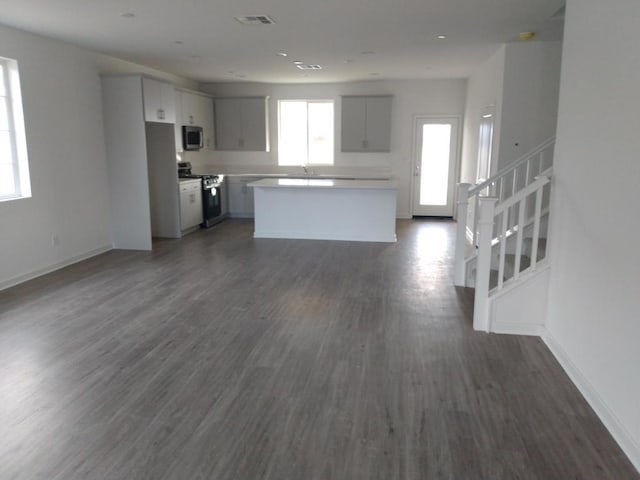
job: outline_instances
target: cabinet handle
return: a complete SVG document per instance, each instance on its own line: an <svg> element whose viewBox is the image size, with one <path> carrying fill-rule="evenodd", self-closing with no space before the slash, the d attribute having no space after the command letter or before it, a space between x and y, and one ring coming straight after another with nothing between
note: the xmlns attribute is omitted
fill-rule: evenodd
<svg viewBox="0 0 640 480"><path fill-rule="evenodd" d="M192 126L194 123L194 119L192 118L194 118L191 114L189 117L189 121Z"/></svg>
<svg viewBox="0 0 640 480"><path fill-rule="evenodd" d="M368 140L363 140L362 145L363 149L367 149L368 147Z"/></svg>
<svg viewBox="0 0 640 480"><path fill-rule="evenodd" d="M195 199L196 195L194 194L190 194L189 199L190 199L190 203L195 203Z"/></svg>

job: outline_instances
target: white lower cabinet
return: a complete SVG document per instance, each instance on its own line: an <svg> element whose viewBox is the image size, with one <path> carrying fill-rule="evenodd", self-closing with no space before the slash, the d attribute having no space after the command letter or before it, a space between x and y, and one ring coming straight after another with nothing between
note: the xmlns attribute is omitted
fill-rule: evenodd
<svg viewBox="0 0 640 480"><path fill-rule="evenodd" d="M181 226L182 231L188 230L201 224L203 220L202 205L202 195L201 182L198 178L198 180L180 182L180 204Z"/></svg>
<svg viewBox="0 0 640 480"><path fill-rule="evenodd" d="M233 217L239 217L252 218L254 215L254 194L253 189L247 186L247 184L258 179L254 177L233 177L227 177L228 203L229 215Z"/></svg>

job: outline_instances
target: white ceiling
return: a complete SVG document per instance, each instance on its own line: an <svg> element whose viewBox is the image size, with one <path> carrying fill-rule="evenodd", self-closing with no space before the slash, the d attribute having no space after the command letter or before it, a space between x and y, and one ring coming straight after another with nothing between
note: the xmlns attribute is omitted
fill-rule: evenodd
<svg viewBox="0 0 640 480"><path fill-rule="evenodd" d="M203 82L222 81L291 82L327 82L384 79L460 78L469 76L473 68L494 52L499 44L517 40L519 31L537 31L534 41L561 39L563 18L551 18L564 5L564 0L108 0L0 0L1 23L66 41L117 57ZM244 26L233 18L245 15L268 15L276 21L276 25ZM295 60L321 65L323 70L304 72L292 65ZM276 52L287 52L287 57L278 57ZM132 18L123 17L122 13L134 13ZM442 34L448 36L443 41L436 37Z"/></svg>

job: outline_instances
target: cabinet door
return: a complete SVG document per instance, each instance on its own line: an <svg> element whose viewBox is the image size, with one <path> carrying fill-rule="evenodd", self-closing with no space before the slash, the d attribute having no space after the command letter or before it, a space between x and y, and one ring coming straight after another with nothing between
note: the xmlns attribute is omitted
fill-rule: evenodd
<svg viewBox="0 0 640 480"><path fill-rule="evenodd" d="M183 105L182 110L181 121L183 125L196 125L200 126L200 123L198 121L198 103L200 96L190 93L186 92L182 92L182 99Z"/></svg>
<svg viewBox="0 0 640 480"><path fill-rule="evenodd" d="M386 96L380 97L371 97L367 98L366 103L365 132L366 130L365 146L366 151L375 152L390 152L391 112L391 103L392 97Z"/></svg>
<svg viewBox="0 0 640 480"><path fill-rule="evenodd" d="M246 98L241 100L241 149L249 151L267 151L266 110L266 98Z"/></svg>
<svg viewBox="0 0 640 480"><path fill-rule="evenodd" d="M180 200L181 228L183 231L198 225L202 222L202 192L198 183L194 186L186 186L181 185Z"/></svg>
<svg viewBox="0 0 640 480"><path fill-rule="evenodd" d="M173 85L165 82L160 82L161 86L160 90L161 92L161 107L164 113L163 123L176 123L175 96L175 90Z"/></svg>
<svg viewBox="0 0 640 480"><path fill-rule="evenodd" d="M193 94L191 98L192 105L191 110L191 114L189 118L184 120L186 121L194 122L188 125L196 125L202 128L202 133L204 141L204 148L212 150L215 142L213 140L213 99L204 95Z"/></svg>
<svg viewBox="0 0 640 480"><path fill-rule="evenodd" d="M145 120L153 122L161 122L163 115L161 104L162 100L161 83L147 78L143 78L143 92L144 106Z"/></svg>
<svg viewBox="0 0 640 480"><path fill-rule="evenodd" d="M227 98L229 99L219 98L215 100L215 139L216 149L221 150L241 150L241 114L238 99Z"/></svg>
<svg viewBox="0 0 640 480"><path fill-rule="evenodd" d="M175 138L176 152L183 152L182 129L182 122L179 120L182 118L183 106L183 92L175 89L175 98L176 120L174 128Z"/></svg>
<svg viewBox="0 0 640 480"><path fill-rule="evenodd" d="M254 197L253 188L246 185L249 183L256 180L256 178L245 177L230 177L227 182L228 194L228 210L230 216L239 217L253 217L254 213Z"/></svg>
<svg viewBox="0 0 640 480"><path fill-rule="evenodd" d="M200 115L202 119L201 125L203 128L204 142L204 146L206 149L213 150L215 146L214 135L214 118L213 99L209 97L200 97Z"/></svg>
<svg viewBox="0 0 640 480"><path fill-rule="evenodd" d="M344 152L357 152L366 151L366 97L353 97L343 96L341 103L342 114L341 137L341 150Z"/></svg>

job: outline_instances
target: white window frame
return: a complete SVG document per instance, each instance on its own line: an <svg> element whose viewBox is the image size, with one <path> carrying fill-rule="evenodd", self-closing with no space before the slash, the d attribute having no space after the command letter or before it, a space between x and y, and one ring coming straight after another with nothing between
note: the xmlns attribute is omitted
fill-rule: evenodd
<svg viewBox="0 0 640 480"><path fill-rule="evenodd" d="M309 163L309 145L307 144L306 160L300 163L301 166L331 166L335 165L335 103L334 99L278 99L278 146L282 145L281 134L281 104L287 102L305 102L307 105L307 138L308 136L308 105L316 103L321 104L331 104L333 108L333 122L331 127L333 132L333 147L331 153L331 162L319 163ZM280 164L280 148L278 148L278 166L293 166L289 164Z"/></svg>
<svg viewBox="0 0 640 480"><path fill-rule="evenodd" d="M31 197L31 191L24 119L20 81L17 61L9 58L0 57L0 63L4 68L2 81L6 89L8 125L11 153L10 163L13 168L14 193L8 194L0 194L0 202L5 201Z"/></svg>

